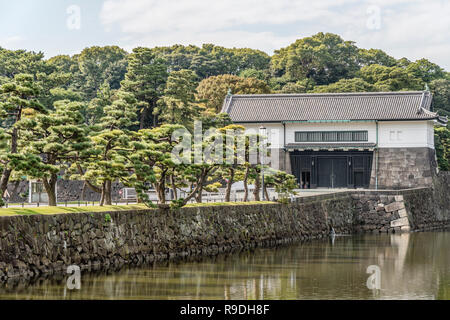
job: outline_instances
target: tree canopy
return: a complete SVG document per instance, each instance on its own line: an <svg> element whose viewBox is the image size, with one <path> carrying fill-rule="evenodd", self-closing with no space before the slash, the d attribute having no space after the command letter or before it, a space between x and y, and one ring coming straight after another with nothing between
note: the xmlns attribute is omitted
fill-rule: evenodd
<svg viewBox="0 0 450 320"><path fill-rule="evenodd" d="M54 188L58 175L63 174L70 178L83 180L92 190L101 193L103 203L111 203L111 182L118 181L137 188L143 201L146 189L151 184L164 201L164 188L172 188L176 194L179 188L190 188L191 192L186 196L201 201L201 190L214 190L218 184L226 184L228 200L232 181L238 179L255 184L255 190L259 190L261 165L237 164L220 166L206 165L178 165L169 161L169 150L176 142L171 135L183 126L192 132L193 120L202 120L204 132L211 128L217 129L209 140L203 142L203 148L209 148L216 139L227 138L231 122L228 115L219 113L227 94L358 92L412 90L430 90L433 95L433 110L442 115L450 115L450 74L437 64L424 58L412 62L405 57L397 59L377 48L360 48L336 34L320 33L300 39L270 55L260 50L248 48L227 48L213 44L193 45L178 45L150 48L136 47L130 53L116 46L89 47L74 55L61 55L45 59L43 52L0 49L0 187L2 194L11 179L20 179L22 175L42 180L53 202ZM435 137L439 165L444 171L449 169L449 128L438 128ZM274 171L267 183L283 192L292 189L293 183L292 177ZM177 194L177 204L184 204L187 199Z"/></svg>
<svg viewBox="0 0 450 320"><path fill-rule="evenodd" d="M352 77L358 69L358 49L352 41L345 41L339 36L334 34L321 32L313 36L300 39L287 47L276 51L271 60L271 68L273 76L278 77L285 75L292 81L302 80L306 78L310 78L319 85L323 85L338 81L339 79Z"/></svg>
<svg viewBox="0 0 450 320"><path fill-rule="evenodd" d="M229 91L233 94L247 94L270 93L270 88L264 81L253 78L243 78L238 76L225 74L227 75L222 75L210 77L201 81L197 89L197 98L201 101L205 101L207 108L220 112L225 96Z"/></svg>

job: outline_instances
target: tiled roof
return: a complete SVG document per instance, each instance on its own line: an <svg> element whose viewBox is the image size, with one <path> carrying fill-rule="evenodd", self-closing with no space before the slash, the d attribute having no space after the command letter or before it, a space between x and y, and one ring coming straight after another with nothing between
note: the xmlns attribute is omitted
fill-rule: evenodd
<svg viewBox="0 0 450 320"><path fill-rule="evenodd" d="M438 119L437 113L431 112L430 108L432 97L428 91L402 91L397 92L353 93L298 94L271 94L249 95L227 95L223 105L222 112L227 112L234 122L265 122L331 120L395 120Z"/></svg>

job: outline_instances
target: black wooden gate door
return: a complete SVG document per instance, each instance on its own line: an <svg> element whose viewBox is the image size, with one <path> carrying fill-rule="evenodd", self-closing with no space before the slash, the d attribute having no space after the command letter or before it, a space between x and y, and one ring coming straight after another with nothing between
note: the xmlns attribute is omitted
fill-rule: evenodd
<svg viewBox="0 0 450 320"><path fill-rule="evenodd" d="M347 186L347 162L346 158L319 158L317 172L318 170L318 187L333 188L341 188Z"/></svg>
<svg viewBox="0 0 450 320"><path fill-rule="evenodd" d="M337 158L332 160L332 172L333 170L332 176L333 180L332 181L332 187L335 188L340 188L347 187L347 162L346 158Z"/></svg>
<svg viewBox="0 0 450 320"><path fill-rule="evenodd" d="M319 158L318 160L317 173L318 180L317 185L319 187L323 187L327 188L331 187L332 165L332 159L330 158Z"/></svg>

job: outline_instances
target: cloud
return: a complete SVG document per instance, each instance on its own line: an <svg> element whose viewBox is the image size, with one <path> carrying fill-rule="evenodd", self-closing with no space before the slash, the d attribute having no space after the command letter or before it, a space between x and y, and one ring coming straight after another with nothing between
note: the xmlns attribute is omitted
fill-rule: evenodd
<svg viewBox="0 0 450 320"><path fill-rule="evenodd" d="M379 6L381 19L380 28L377 30L370 30L365 28L347 31L341 35L346 38L355 40L359 46L368 47L380 48L397 58L406 57L411 60L419 59L424 57L450 70L450 58L449 54L450 50L450 21L448 17L450 14L450 3L447 1L416 1L410 4L405 2L395 6L389 5L387 1L386 6Z"/></svg>
<svg viewBox="0 0 450 320"><path fill-rule="evenodd" d="M449 47L450 5L449 1L433 0L388 0L369 1L349 0L325 0L321 1L299 0L234 0L222 1L200 0L105 0L100 13L100 20L106 31L117 31L121 36L121 41L129 48L139 45L150 46L171 45L176 43L185 44L193 44L212 43L230 47L249 47L263 50L271 54L274 50L287 45L297 39L320 31L340 34L344 39L356 41L358 46L379 48L396 57L406 57L413 59L425 57L449 69L450 65ZM375 28L368 28L368 19L378 19L380 25Z"/></svg>
<svg viewBox="0 0 450 320"><path fill-rule="evenodd" d="M271 32L251 32L236 30L229 31L220 31L210 32L194 33L187 37L183 31L175 31L165 34L157 34L135 38L125 38L126 42L131 43L124 48L130 52L134 47L141 46L170 46L174 44L191 45L189 44L200 45L206 43L211 43L226 47L237 47L241 48L245 47L258 49L267 52L272 52L274 48L279 48L287 46L292 42L292 36L279 36Z"/></svg>
<svg viewBox="0 0 450 320"><path fill-rule="evenodd" d="M21 36L15 35L16 36L11 36L3 38L0 38L0 46L6 48L11 49L15 49L19 47L20 47L24 40Z"/></svg>
<svg viewBox="0 0 450 320"><path fill-rule="evenodd" d="M356 0L346 0L336 1L326 0L313 4L309 1L280 0L276 1L260 0L232 0L226 1L192 0L169 1L153 0L108 0L104 2L100 17L103 24L108 25L118 23L123 32L144 33L159 31L186 30L199 32L217 30L239 26L262 24L280 25L300 21L312 21L318 18L325 17L330 13L327 8L333 7L340 3L342 4L354 2Z"/></svg>

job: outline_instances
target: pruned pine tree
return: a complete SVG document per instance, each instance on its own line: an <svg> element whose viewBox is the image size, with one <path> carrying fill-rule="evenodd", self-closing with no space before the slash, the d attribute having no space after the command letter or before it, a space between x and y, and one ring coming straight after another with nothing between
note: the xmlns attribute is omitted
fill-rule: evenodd
<svg viewBox="0 0 450 320"><path fill-rule="evenodd" d="M224 151L223 149L224 159L223 164L216 170L215 175L216 179L226 180L225 197L225 202L229 202L231 199L231 188L235 180L235 176L241 176L243 171L245 171L245 149L239 150L240 147L245 147L245 134L244 136L245 127L238 125L229 125L217 130L222 136ZM241 145L239 139L244 139Z"/></svg>
<svg viewBox="0 0 450 320"><path fill-rule="evenodd" d="M269 167L269 168L265 169L265 177L264 192L267 200L270 200L267 188L272 186L279 195L279 201L283 202L287 201L288 194L296 194L294 189L298 188L297 180L295 176L280 170L276 170Z"/></svg>
<svg viewBox="0 0 450 320"><path fill-rule="evenodd" d="M114 93L114 101L103 108L103 115L97 125L93 127L90 135L91 145L89 152L89 156L81 159L81 163L75 165L85 168L81 178L86 181L91 185L94 184L101 193L100 205L104 204L108 205L112 205L112 183L126 178L129 174L126 168L126 156L130 151L130 142L132 138L136 133L129 130L129 128L136 124L136 100L132 94L120 90Z"/></svg>
<svg viewBox="0 0 450 320"><path fill-rule="evenodd" d="M87 129L84 123L83 111L85 106L79 102L72 102L68 100L55 101L55 110L47 114L38 114L28 118L23 119L15 125L20 132L18 145L21 153L14 154L11 160L12 166L17 170L25 173L29 178L36 179L41 179L48 196L50 206L56 206L56 185L58 177L70 164L77 161L80 155L89 148L90 143L86 133Z"/></svg>
<svg viewBox="0 0 450 320"><path fill-rule="evenodd" d="M128 165L133 174L129 177L128 184L134 186L138 195L140 200L150 206L155 206L150 200L146 192L153 187L157 194L160 203L166 203L166 191L168 180L177 165L172 158L172 149L180 142L173 139L173 132L184 127L180 125L173 125L167 124L156 128L139 130L136 140L132 142L133 150L128 157Z"/></svg>
<svg viewBox="0 0 450 320"><path fill-rule="evenodd" d="M39 88L36 84L32 75L28 74L16 74L12 80L3 84L0 88L0 125L3 129L1 133L2 137L2 145L0 157L0 165L2 168L2 174L0 180L0 191L2 196L6 189L13 169L10 164L11 156L19 153L20 149L18 146L19 135L17 123L20 122L24 115L32 115L46 112L45 108L38 100L39 92Z"/></svg>

